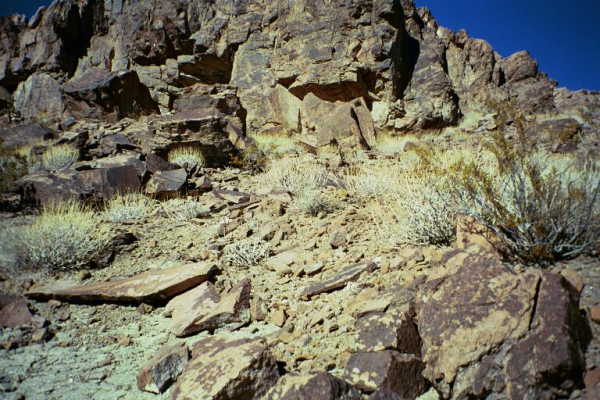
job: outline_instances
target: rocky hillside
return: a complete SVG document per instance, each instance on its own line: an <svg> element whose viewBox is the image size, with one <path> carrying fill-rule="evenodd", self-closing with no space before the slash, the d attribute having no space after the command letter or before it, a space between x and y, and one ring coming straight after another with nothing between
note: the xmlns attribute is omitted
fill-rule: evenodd
<svg viewBox="0 0 600 400"><path fill-rule="evenodd" d="M0 18L0 399L347 400L454 399L600 399L600 161L600 92L572 91L557 87L525 50L504 58L486 42L439 26L429 10L415 7L411 0L215 0L56 0L29 19L16 15Z"/></svg>

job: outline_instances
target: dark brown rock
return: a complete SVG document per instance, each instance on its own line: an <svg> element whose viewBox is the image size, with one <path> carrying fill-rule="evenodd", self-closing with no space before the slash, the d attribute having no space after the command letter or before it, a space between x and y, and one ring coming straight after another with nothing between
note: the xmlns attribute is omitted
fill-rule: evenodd
<svg viewBox="0 0 600 400"><path fill-rule="evenodd" d="M325 372L321 372L307 375L288 374L279 379L278 383L262 398L265 400L311 400L315 399L324 400L359 400L361 396L360 392L344 381Z"/></svg>
<svg viewBox="0 0 600 400"><path fill-rule="evenodd" d="M137 385L140 390L153 393L162 393L168 389L170 385L174 383L179 375L182 373L189 360L189 352L187 346L183 343L179 344L164 346L159 350L155 356L144 365L137 375Z"/></svg>
<svg viewBox="0 0 600 400"><path fill-rule="evenodd" d="M421 349L421 342L417 328L413 320L414 311L412 310L410 305L406 304L401 308L384 313L380 312L368 314L358 319L356 324L357 332L357 336L356 349L365 352L385 350L396 350L403 353L420 355Z"/></svg>
<svg viewBox="0 0 600 400"><path fill-rule="evenodd" d="M0 328L15 328L24 325L28 325L32 323L33 316L29 310L26 298L15 296L1 296L3 297L0 301Z"/></svg>
<svg viewBox="0 0 600 400"><path fill-rule="evenodd" d="M579 312L577 293L559 274L533 271L519 274L512 271L493 258L471 255L465 258L454 274L430 281L421 287L417 300L417 316L419 332L423 342L422 353L426 367L423 374L446 398L457 399L493 392L510 399L535 398L551 398L563 396L581 382L582 346L585 342L586 326Z"/></svg>
<svg viewBox="0 0 600 400"><path fill-rule="evenodd" d="M309 286L302 291L301 296L302 299L308 300L312 297L322 293L327 293L344 288L349 283L359 278L362 273L369 272L373 272L377 267L377 265L373 263L368 264L359 264L347 266L341 272L330 278L322 282L316 283Z"/></svg>
<svg viewBox="0 0 600 400"><path fill-rule="evenodd" d="M137 116L159 112L157 105L152 99L148 89L140 83L137 73L133 71L127 71L116 73L102 69L92 68L81 75L66 82L63 86L63 90L67 98L67 107L70 114L77 117L100 118L107 116L112 119L117 120L127 116Z"/></svg>
<svg viewBox="0 0 600 400"><path fill-rule="evenodd" d="M57 299L62 301L77 302L96 302L157 303L164 303L171 298L208 280L215 274L217 268L210 264L189 264L161 270L155 270L146 272L128 279L110 282L101 282L77 286L55 287L49 287L35 288L26 293L27 297L39 300Z"/></svg>
<svg viewBox="0 0 600 400"><path fill-rule="evenodd" d="M250 280L244 280L227 292L218 298L211 286L206 286L203 291L197 293L199 296L195 298L188 297L188 301L182 302L176 305L173 311L173 324L170 330L178 337L186 336L206 330L213 331L226 325L235 328L239 327L250 322L250 309L251 287Z"/></svg>
<svg viewBox="0 0 600 400"><path fill-rule="evenodd" d="M409 398L413 399L424 393L427 387L427 383L421 374L424 367L423 363L418 357L389 350L384 351L355 353L351 356L346 367L346 377L354 386L366 392L385 391L397 394L404 398Z"/></svg>
<svg viewBox="0 0 600 400"><path fill-rule="evenodd" d="M279 377L276 362L265 343L261 339L239 338L232 338L222 335L202 339L197 342L192 349L192 358L182 375L178 379L170 397L174 400L193 400L201 398L212 399L251 400L258 400L274 385Z"/></svg>
<svg viewBox="0 0 600 400"><path fill-rule="evenodd" d="M183 188L187 181L187 173L185 169L182 168L178 169L157 171L148 182L146 186L146 193L157 195L161 194L164 195L177 193L179 191Z"/></svg>
<svg viewBox="0 0 600 400"><path fill-rule="evenodd" d="M3 147L10 148L14 148L22 146L33 145L37 144L41 141L51 140L54 136L53 131L36 124L22 124L9 128L0 130L0 138L2 141Z"/></svg>

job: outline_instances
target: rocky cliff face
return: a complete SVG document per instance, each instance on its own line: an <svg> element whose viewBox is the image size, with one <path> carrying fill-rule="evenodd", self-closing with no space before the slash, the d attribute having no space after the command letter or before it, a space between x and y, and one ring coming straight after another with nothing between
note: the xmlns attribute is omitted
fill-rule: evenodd
<svg viewBox="0 0 600 400"><path fill-rule="evenodd" d="M43 118L56 122L82 118L119 119L128 116L175 113L191 87L197 85L230 85L239 98L244 114L238 130L247 134L277 132L295 133L308 143L324 144L318 128L307 122L317 109L332 109L332 102L348 103L352 107L333 114L345 125L355 121L361 133L369 126L363 117L369 114L376 128L400 132L442 128L458 124L465 115L494 115L497 105L509 102L527 114L576 114L584 128L599 121L590 110L600 102L599 93L556 89L556 83L539 71L537 63L526 51L503 58L485 41L471 38L463 31L455 33L438 25L428 9L415 7L411 0L369 0L287 1L241 0L231 1L181 0L169 2L118 0L68 0L55 2L47 8L42 8L29 20L19 15L0 18L0 86L12 93L16 110L26 119ZM205 100L198 98L192 109L203 109Z"/></svg>

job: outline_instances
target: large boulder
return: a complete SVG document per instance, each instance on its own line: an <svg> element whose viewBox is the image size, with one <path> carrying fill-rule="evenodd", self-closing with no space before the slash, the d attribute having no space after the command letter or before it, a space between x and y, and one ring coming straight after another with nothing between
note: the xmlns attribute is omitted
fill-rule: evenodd
<svg viewBox="0 0 600 400"><path fill-rule="evenodd" d="M231 337L222 335L204 338L196 342L192 349L192 358L183 373L179 378L172 392L171 399L176 400L209 399L246 400L259 400L274 385L279 377L279 373L276 362L269 349L262 339L258 338Z"/></svg>
<svg viewBox="0 0 600 400"><path fill-rule="evenodd" d="M140 191L141 187L140 179L135 165L118 165L80 171L72 169L65 169L57 171L42 171L27 175L16 182L22 201L26 203L41 204L51 201L73 198L84 200L88 199L107 200L119 193Z"/></svg>
<svg viewBox="0 0 600 400"><path fill-rule="evenodd" d="M496 259L474 254L466 256L453 274L427 282L419 291L416 302L418 329L423 342L422 355L425 366L423 374L446 399L479 398L493 393L495 397L512 399L568 397L569 393L582 385L584 332L587 328L579 310L577 291L561 276L550 272L532 271L524 273L515 273Z"/></svg>
<svg viewBox="0 0 600 400"><path fill-rule="evenodd" d="M14 96L14 105L16 110L25 118L31 120L35 119L40 120L46 118L59 118L64 110L65 106L60 83L46 73L34 73L25 81L20 84L17 89Z"/></svg>
<svg viewBox="0 0 600 400"><path fill-rule="evenodd" d="M158 113L158 106L151 97L148 88L141 84L135 71L111 72L104 69L93 68L63 84L63 90L67 98L67 107L70 114L75 117L96 118L108 117L114 120L129 116L137 116L154 113Z"/></svg>

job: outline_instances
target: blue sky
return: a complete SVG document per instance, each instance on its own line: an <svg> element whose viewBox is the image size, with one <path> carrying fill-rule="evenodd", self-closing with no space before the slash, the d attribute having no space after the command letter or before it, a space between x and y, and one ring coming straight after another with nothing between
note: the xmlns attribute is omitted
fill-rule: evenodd
<svg viewBox="0 0 600 400"><path fill-rule="evenodd" d="M416 0L416 5L429 7L440 24L455 30L466 29L471 36L487 40L504 57L520 50L528 50L539 63L542 70L546 72L561 85L575 90L582 88L600 90L600 0L577 0L567 3L556 0ZM0 15L15 13L33 14L39 5L50 4L49 0L0 0Z"/></svg>
<svg viewBox="0 0 600 400"><path fill-rule="evenodd" d="M574 90L583 88L587 89L600 90L600 0L576 0L568 2L553 0L416 0L417 6L428 6L440 24L453 30L466 29L470 36L487 40L501 55L506 56L520 50L528 50L540 65L541 69L561 85Z"/></svg>

